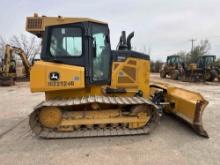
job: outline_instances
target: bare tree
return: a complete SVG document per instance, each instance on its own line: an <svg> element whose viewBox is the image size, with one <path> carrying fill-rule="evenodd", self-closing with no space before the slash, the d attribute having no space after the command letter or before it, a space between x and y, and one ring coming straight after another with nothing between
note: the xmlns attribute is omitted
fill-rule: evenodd
<svg viewBox="0 0 220 165"><path fill-rule="evenodd" d="M6 43L4 38L1 36L0 37L0 59L3 55L4 51L4 47Z"/></svg>
<svg viewBox="0 0 220 165"><path fill-rule="evenodd" d="M175 54L179 56L180 56L183 61L187 64L190 64L191 62L191 55L190 57L191 54L184 51L180 51Z"/></svg>
<svg viewBox="0 0 220 165"><path fill-rule="evenodd" d="M35 56L40 53L41 47L40 41L37 37L33 36L29 37L23 34L18 35L20 36L16 35L12 36L12 37L9 41L10 45L18 47L23 49L23 50L26 54L29 60L35 59L34 58Z"/></svg>
<svg viewBox="0 0 220 165"><path fill-rule="evenodd" d="M187 52L183 51L180 51L175 54L181 57L185 60L187 55Z"/></svg>
<svg viewBox="0 0 220 165"><path fill-rule="evenodd" d="M10 38L7 40L3 39L0 35L0 51L2 55L4 51L4 47L6 44L10 44L9 45L21 48L25 53L30 61L32 61L35 57L36 55L40 53L41 48L40 39L34 36L30 36L30 37L24 34L19 34L21 35L15 35Z"/></svg>
<svg viewBox="0 0 220 165"><path fill-rule="evenodd" d="M178 55L184 60L182 61L186 62L188 64L192 63L196 63L198 58L199 57L207 54L209 51L211 47L211 45L208 40L201 40L199 45L198 45L191 50L191 52L187 52L189 53L182 51L180 51L175 54Z"/></svg>
<svg viewBox="0 0 220 165"><path fill-rule="evenodd" d="M204 55L207 54L211 47L211 46L208 40L201 40L199 45L198 45L191 51L190 56L190 61L192 62L196 62L198 58L199 57Z"/></svg>

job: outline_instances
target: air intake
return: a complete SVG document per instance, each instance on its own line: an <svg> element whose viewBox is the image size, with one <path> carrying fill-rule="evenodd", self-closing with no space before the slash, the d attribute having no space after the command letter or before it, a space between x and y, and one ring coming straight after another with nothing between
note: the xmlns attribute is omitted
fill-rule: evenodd
<svg viewBox="0 0 220 165"><path fill-rule="evenodd" d="M42 19L40 18L28 18L27 21L27 29L31 30L36 29L42 29Z"/></svg>

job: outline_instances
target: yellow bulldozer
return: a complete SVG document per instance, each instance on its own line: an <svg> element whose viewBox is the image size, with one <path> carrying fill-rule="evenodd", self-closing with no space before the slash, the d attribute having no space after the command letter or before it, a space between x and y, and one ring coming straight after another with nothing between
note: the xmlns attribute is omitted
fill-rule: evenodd
<svg viewBox="0 0 220 165"><path fill-rule="evenodd" d="M29 77L30 73L31 64L29 62L27 56L24 51L20 48L13 46L7 44L6 46L5 44L4 52L0 69L0 86L10 86L15 84L15 80L27 78ZM17 66L15 55L19 56L22 62L22 66ZM25 71L25 73L23 73L23 67Z"/></svg>
<svg viewBox="0 0 220 165"><path fill-rule="evenodd" d="M175 114L190 124L197 134L208 138L208 133L204 130L202 122L202 114L208 102L198 93L160 83L154 83L150 84L150 59L149 55L131 50L131 40L135 33L131 33L127 38L125 32L122 33L117 50L111 50L110 35L108 24L97 20L86 18L77 18L53 17L39 16L36 14L32 17L27 17L26 24L26 30L42 39L42 45L41 60L34 63L31 69L30 78L30 87L32 92L45 92L45 100L36 106L30 115L29 122L31 129L38 137L45 138L63 138L82 137L105 136L148 134L157 126L163 113L166 112Z"/></svg>

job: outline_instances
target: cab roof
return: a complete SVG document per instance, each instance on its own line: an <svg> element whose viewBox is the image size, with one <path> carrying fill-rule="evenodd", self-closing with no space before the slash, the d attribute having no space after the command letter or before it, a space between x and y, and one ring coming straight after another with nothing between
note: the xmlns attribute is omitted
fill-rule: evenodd
<svg viewBox="0 0 220 165"><path fill-rule="evenodd" d="M171 56L167 56L167 58L174 57L181 57L178 55L169 55Z"/></svg>
<svg viewBox="0 0 220 165"><path fill-rule="evenodd" d="M31 17L27 17L26 22L26 31L27 31L39 37L42 37L43 32L44 32L46 27L49 26L59 25L66 24L74 23L85 22L92 22L102 24L106 24L108 23L97 20L89 18L71 17L64 17L60 16L56 17L38 16L38 14L33 14L35 15Z"/></svg>

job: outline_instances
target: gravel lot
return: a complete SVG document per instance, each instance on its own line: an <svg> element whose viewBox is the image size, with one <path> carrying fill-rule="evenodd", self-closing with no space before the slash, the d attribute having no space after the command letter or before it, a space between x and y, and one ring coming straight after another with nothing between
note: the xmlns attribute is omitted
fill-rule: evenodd
<svg viewBox="0 0 220 165"><path fill-rule="evenodd" d="M184 123L171 116L163 116L160 125L150 135L98 138L87 138L62 140L58 139L54 140L48 140L40 139L32 135L28 125L28 116L35 105L44 99L44 94L40 93L30 93L28 83L17 83L17 86L0 88L0 164L4 165L13 164L28 164L26 165L35 164L92 164L96 165L101 164L125 164L129 165L150 164L194 164L198 165L215 164L220 164L220 83L192 83L178 82L171 80L160 80L158 74L152 74L152 80L158 80L163 81L196 91L201 92L204 97L209 100L209 104L204 113L203 120L204 125L209 134L210 138L206 139L198 136Z"/></svg>

